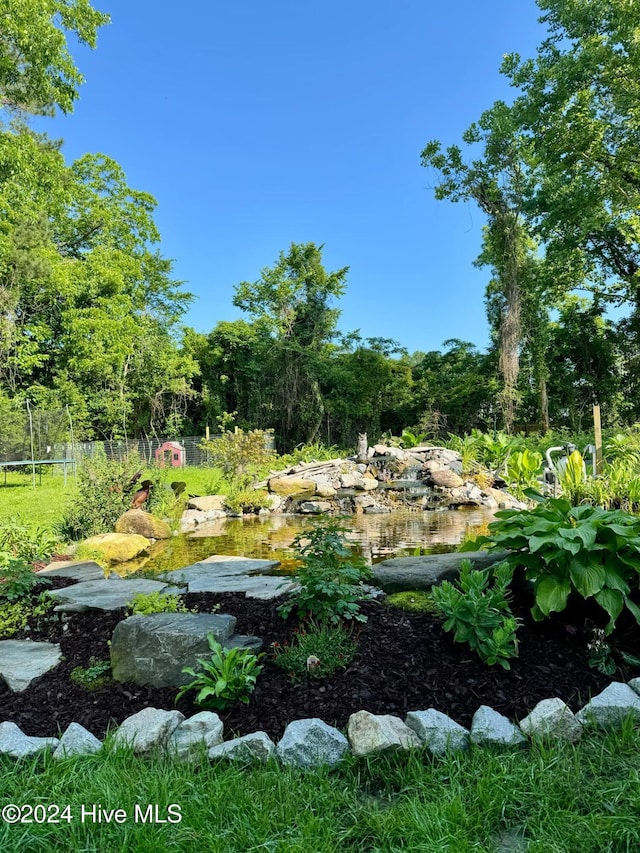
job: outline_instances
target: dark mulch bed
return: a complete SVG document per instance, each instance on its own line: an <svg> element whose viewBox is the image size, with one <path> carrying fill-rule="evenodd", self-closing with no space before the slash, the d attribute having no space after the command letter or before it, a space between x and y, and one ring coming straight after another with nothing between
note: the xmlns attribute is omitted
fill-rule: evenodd
<svg viewBox="0 0 640 853"><path fill-rule="evenodd" d="M318 716L328 723L344 728L350 714L360 710L404 716L407 711L437 708L468 728L479 705L486 704L513 719L521 719L542 699L557 696L575 710L615 679L626 680L640 673L626 667L611 678L589 667L587 647L594 615L576 607L539 624L531 621L525 596L512 607L523 623L519 631L520 653L509 671L483 665L464 644L456 644L433 615L409 613L375 601L366 601L362 609L369 619L359 629L357 654L347 669L332 676L296 683L266 655L263 670L249 705L239 705L223 716L226 738L262 729L277 740L290 720ZM88 666L90 657L109 659L108 642L116 625L125 615L123 610L107 613L96 611L73 614L65 621L44 621L18 636L60 643L64 659L56 669L38 679L25 693L13 694L0 679L0 720L13 720L29 735L53 735L75 720L100 737L112 726L145 707L173 709L176 690L116 684L91 692L75 685L68 676L75 666ZM249 599L239 594L191 594L184 597L188 607L206 611L220 603L220 612L237 616L236 632L263 637L267 653L271 643L288 641L295 626L293 619L286 623L276 614L276 604ZM640 629L629 619L621 618L614 638L617 647L639 654ZM188 717L199 710L186 696L176 706Z"/></svg>

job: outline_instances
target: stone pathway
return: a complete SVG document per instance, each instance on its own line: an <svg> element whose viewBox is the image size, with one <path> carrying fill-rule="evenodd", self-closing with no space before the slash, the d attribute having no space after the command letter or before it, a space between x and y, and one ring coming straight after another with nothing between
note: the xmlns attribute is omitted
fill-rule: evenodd
<svg viewBox="0 0 640 853"><path fill-rule="evenodd" d="M21 692L27 689L32 681L57 666L61 658L61 650L59 645L42 642L36 642L28 640L1 640L0 645L0 677L4 679L10 689L15 692Z"/></svg>
<svg viewBox="0 0 640 853"><path fill-rule="evenodd" d="M169 582L187 584L189 592L244 592L247 597L265 600L275 598L287 592L295 587L295 583L287 577L270 576L261 574L274 568L279 565L278 561L253 559L216 555L184 568L157 576Z"/></svg>
<svg viewBox="0 0 640 853"><path fill-rule="evenodd" d="M127 578L112 577L105 579L79 582L67 588L49 591L49 594L60 602L54 609L60 612L76 612L92 609L96 609L109 611L125 607L130 604L137 593L143 593L166 592L170 591L168 583L137 578Z"/></svg>

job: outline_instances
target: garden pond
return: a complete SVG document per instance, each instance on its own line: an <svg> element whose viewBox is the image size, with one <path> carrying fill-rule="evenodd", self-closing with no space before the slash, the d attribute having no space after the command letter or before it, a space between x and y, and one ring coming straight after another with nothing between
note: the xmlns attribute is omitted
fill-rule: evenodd
<svg viewBox="0 0 640 853"><path fill-rule="evenodd" d="M284 571L295 567L292 545L294 538L305 529L326 523L327 516L275 515L220 519L199 527L195 533L176 535L171 540L155 543L148 556L116 567L122 576L141 570L152 573L181 568L215 554L241 556L250 558L279 560ZM370 564L392 557L446 552L454 550L463 539L486 533L486 527L493 517L493 511L486 509L471 508L466 509L419 512L409 509L399 509L379 514L357 514L341 517L339 522L349 531L347 537Z"/></svg>

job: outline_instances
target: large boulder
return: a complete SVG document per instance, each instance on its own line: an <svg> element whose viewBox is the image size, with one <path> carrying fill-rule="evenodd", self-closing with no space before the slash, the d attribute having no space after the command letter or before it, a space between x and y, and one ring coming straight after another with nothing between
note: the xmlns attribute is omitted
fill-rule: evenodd
<svg viewBox="0 0 640 853"><path fill-rule="evenodd" d="M455 489L463 486L464 480L457 474L450 470L443 469L437 470L427 471L425 478L428 483L444 488Z"/></svg>
<svg viewBox="0 0 640 853"><path fill-rule="evenodd" d="M211 632L218 642L227 647L238 646L256 649L261 643L260 638L232 635L236 620L234 616L202 613L160 613L147 616L133 616L118 623L113 634L110 649L112 673L115 680L159 687L184 685L192 679L181 671L185 667L197 668L197 657L211 657L207 636Z"/></svg>
<svg viewBox="0 0 640 853"><path fill-rule="evenodd" d="M392 558L372 565L373 582L387 591L429 589L445 580L455 580L458 576L462 559L469 559L475 569L483 569L505 558L509 552L503 551L476 551L464 553L459 552L411 557Z"/></svg>
<svg viewBox="0 0 640 853"><path fill-rule="evenodd" d="M136 534L144 537L148 539L169 539L172 535L171 528L166 522L156 518L149 513L139 508L126 511L116 522L115 527L115 533L130 534Z"/></svg>
<svg viewBox="0 0 640 853"><path fill-rule="evenodd" d="M150 544L149 539L137 534L114 533L100 534L89 538L81 544L86 551L95 552L109 563L115 563L126 562L138 556L146 551Z"/></svg>
<svg viewBox="0 0 640 853"><path fill-rule="evenodd" d="M210 495L190 498L187 503L187 508L205 512L213 510L222 511L225 506L226 496L221 494L216 494L214 495Z"/></svg>
<svg viewBox="0 0 640 853"><path fill-rule="evenodd" d="M270 492L283 496L288 496L308 494L310 495L314 493L316 488L315 483L311 480L299 476L289 475L273 477L268 481L268 488Z"/></svg>

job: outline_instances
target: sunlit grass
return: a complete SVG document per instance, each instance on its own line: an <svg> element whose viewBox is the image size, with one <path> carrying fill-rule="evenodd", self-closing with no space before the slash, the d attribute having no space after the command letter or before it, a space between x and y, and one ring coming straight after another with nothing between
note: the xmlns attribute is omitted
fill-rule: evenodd
<svg viewBox="0 0 640 853"><path fill-rule="evenodd" d="M436 759L420 750L358 760L351 758L333 770L297 771L272 764L255 769L201 760L189 765L162 758L145 759L107 749L105 754L54 762L50 757L25 760L0 759L0 803L70 804L73 820L56 824L0 825L0 849L9 853L22 850L117 851L211 851L217 853L260 851L319 853L338 851L495 851L501 838L521 836L528 842L528 853L613 853L640 850L640 770L637 757L640 750L640 729L629 723L616 733L589 732L579 744L533 745L528 750L493 750L482 747ZM168 805L180 805L181 822L146 824L134 821L135 805L157 804L159 817L166 819ZM83 804L87 808L97 803L105 810L124 808L128 820L120 824L79 820Z"/></svg>

